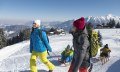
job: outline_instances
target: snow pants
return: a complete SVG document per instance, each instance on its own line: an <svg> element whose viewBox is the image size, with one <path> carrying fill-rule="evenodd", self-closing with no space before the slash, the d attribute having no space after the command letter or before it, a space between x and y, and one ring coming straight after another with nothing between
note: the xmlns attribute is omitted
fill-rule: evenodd
<svg viewBox="0 0 120 72"><path fill-rule="evenodd" d="M48 56L47 51L43 52L38 52L32 51L32 54L30 60L30 71L33 72L38 72L37 69L36 64L36 60L38 56L41 60L41 62L42 62L47 66L49 70L53 70L55 67L47 58L47 54Z"/></svg>
<svg viewBox="0 0 120 72"><path fill-rule="evenodd" d="M71 62L73 57L74 56L66 56L62 55L61 57L61 61L65 62L64 61L67 63L67 62Z"/></svg>

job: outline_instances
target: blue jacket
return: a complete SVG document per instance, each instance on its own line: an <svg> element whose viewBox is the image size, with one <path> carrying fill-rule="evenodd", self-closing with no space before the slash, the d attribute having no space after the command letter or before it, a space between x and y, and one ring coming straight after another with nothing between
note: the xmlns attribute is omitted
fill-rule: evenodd
<svg viewBox="0 0 120 72"><path fill-rule="evenodd" d="M71 62L73 57L73 50L70 50L68 53L65 49L61 54L61 61L65 62L63 61L67 62Z"/></svg>
<svg viewBox="0 0 120 72"><path fill-rule="evenodd" d="M52 50L49 44L46 33L45 34L45 30L44 32L43 30L38 28L34 28L34 31L31 32L30 39L30 51L32 54L32 51L41 52L43 52L47 50L51 52ZM38 30L42 30L42 37L41 35L42 39L41 41L40 35L40 31Z"/></svg>

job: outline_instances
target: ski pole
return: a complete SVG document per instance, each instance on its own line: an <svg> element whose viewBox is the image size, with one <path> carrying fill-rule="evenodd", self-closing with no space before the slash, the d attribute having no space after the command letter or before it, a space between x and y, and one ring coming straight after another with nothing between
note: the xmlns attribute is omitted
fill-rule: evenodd
<svg viewBox="0 0 120 72"><path fill-rule="evenodd" d="M53 52L52 52L54 56L58 56Z"/></svg>

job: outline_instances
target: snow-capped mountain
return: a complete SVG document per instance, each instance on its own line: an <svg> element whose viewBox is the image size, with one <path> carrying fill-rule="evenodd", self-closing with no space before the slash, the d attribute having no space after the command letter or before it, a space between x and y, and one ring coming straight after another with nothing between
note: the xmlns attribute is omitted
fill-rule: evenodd
<svg viewBox="0 0 120 72"><path fill-rule="evenodd" d="M119 16L111 15L113 14L109 14L105 16L95 16L97 17L91 16L85 17L86 21L86 22L90 22L92 24L96 27L96 25L100 24L101 25L104 23L105 24L109 22L109 21L114 19L117 25L118 21L120 24L120 17ZM70 20L63 22L59 24L58 23L58 27L60 27L68 31L71 27L73 23L74 20Z"/></svg>
<svg viewBox="0 0 120 72"><path fill-rule="evenodd" d="M114 19L117 25L118 21L120 24L120 17L118 16L113 15L111 14L107 14L109 15L101 16L95 16L97 17L91 16L85 17L87 23L88 22L89 22L95 26L99 24L102 25L104 23L105 24L109 22L109 21ZM46 27L50 27L48 28L53 27L57 27L55 28L59 27L57 28L62 28L68 31L72 26L74 20L67 20L69 21L65 21L60 23L61 22L54 24L54 22L50 24L46 24L48 25L43 24L43 27L45 25Z"/></svg>
<svg viewBox="0 0 120 72"><path fill-rule="evenodd" d="M117 25L118 22L120 22L120 17L119 16L115 16L111 14L109 14L105 16L99 16L95 17L91 16L86 17L86 21L89 22L90 22L95 25L105 23L105 24L109 22L111 20L109 19L114 19Z"/></svg>
<svg viewBox="0 0 120 72"><path fill-rule="evenodd" d="M118 16L113 15L111 14L107 14L109 15L102 16L98 16L94 17L96 16L91 16L85 17L86 21L86 22L90 22L91 23L95 26L99 24L103 25L102 24L104 23L105 24L109 22L110 20L111 18L111 20L114 19L117 25L118 21L120 24L120 17ZM42 26L45 26L47 28L53 28L51 27L58 28L62 28L68 31L72 26L74 20L69 20L62 22L58 21L48 22L42 22ZM8 26L10 26L10 24L4 24L4 22L0 21L0 27L4 28ZM28 22L22 24L30 27L32 27L32 21L28 21ZM16 24L17 24L17 23L16 22Z"/></svg>

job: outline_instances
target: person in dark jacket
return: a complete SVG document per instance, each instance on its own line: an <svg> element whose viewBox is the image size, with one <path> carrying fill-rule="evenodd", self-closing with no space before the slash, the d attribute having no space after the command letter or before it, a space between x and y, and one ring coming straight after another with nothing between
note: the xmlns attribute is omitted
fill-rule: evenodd
<svg viewBox="0 0 120 72"><path fill-rule="evenodd" d="M100 59L102 63L102 65L106 63L108 60L109 62L110 53L111 51L109 47L108 48L108 44L107 44L101 49L100 50Z"/></svg>
<svg viewBox="0 0 120 72"><path fill-rule="evenodd" d="M79 72L77 71L82 72L87 72L87 68L90 66L89 51L89 44L88 35L85 25L85 21L84 17L81 17L81 18L73 22L73 28L71 32L72 32L73 38L73 44L74 52L73 59L71 63L71 65L68 71L69 72Z"/></svg>
<svg viewBox="0 0 120 72"><path fill-rule="evenodd" d="M43 31L41 27L40 29L40 20L35 20L33 23L33 29L30 36L30 53L33 53L31 54L30 63L30 71L33 72L38 72L37 69L36 63L36 59L39 57L41 59L41 63L42 62L48 67L49 71L49 72L53 72L53 71L55 67L47 58L47 54L48 56L47 51L52 52L52 49L48 41L47 37L46 32ZM41 30L41 33L40 32ZM41 38L40 36L41 35Z"/></svg>

